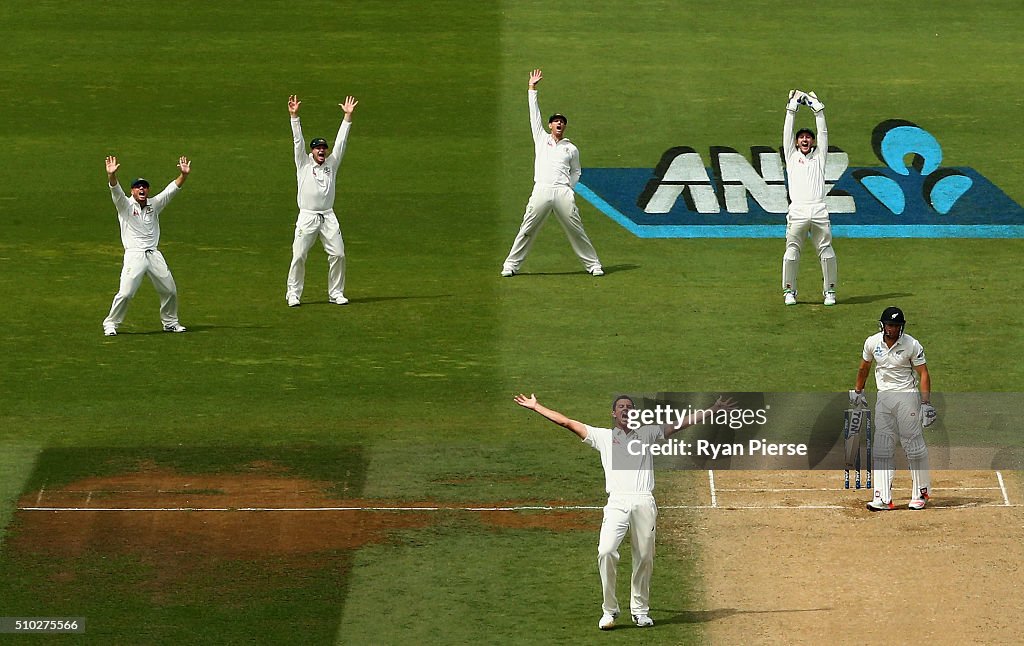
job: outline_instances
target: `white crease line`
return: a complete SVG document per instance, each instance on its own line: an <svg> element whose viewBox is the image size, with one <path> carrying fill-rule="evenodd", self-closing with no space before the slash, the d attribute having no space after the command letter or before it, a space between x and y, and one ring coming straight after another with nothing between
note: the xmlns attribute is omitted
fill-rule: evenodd
<svg viewBox="0 0 1024 646"><path fill-rule="evenodd" d="M1000 489L1003 497L1004 505L1007 506L1011 506L1008 497L1007 492L1001 471L996 470L996 474Z"/></svg>
<svg viewBox="0 0 1024 646"><path fill-rule="evenodd" d="M717 505L717 496L714 479L714 471L709 469L708 472L709 483L711 502L711 507L716 509Z"/></svg>
<svg viewBox="0 0 1024 646"><path fill-rule="evenodd" d="M776 493L795 492L818 491L849 491L843 487L837 488L719 488L716 490L720 492L741 493ZM931 491L957 491L980 490L997 490L1001 487L943 487L945 488L932 487Z"/></svg>

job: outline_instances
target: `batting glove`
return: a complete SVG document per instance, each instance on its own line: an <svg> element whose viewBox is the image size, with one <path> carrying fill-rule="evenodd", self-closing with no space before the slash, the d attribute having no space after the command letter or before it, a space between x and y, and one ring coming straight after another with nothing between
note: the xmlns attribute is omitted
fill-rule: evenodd
<svg viewBox="0 0 1024 646"><path fill-rule="evenodd" d="M922 403L920 407L920 415L923 427L927 427L933 424L937 418L937 410L929 403Z"/></svg>
<svg viewBox="0 0 1024 646"><path fill-rule="evenodd" d="M849 398L851 407L856 408L867 408L868 404L866 397L863 392L859 392L855 390L849 390Z"/></svg>
<svg viewBox="0 0 1024 646"><path fill-rule="evenodd" d="M787 111L795 112L797 111L802 100L807 95L799 90L791 90L789 96L787 107Z"/></svg>
<svg viewBox="0 0 1024 646"><path fill-rule="evenodd" d="M820 112L824 109L824 105L817 97L814 92L809 92L811 93L804 94L803 101L808 106L816 113Z"/></svg>

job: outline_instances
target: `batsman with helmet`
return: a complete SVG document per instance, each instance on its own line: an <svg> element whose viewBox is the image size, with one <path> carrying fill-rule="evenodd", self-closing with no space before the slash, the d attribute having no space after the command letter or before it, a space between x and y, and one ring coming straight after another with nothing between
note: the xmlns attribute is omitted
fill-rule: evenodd
<svg viewBox="0 0 1024 646"><path fill-rule="evenodd" d="M923 435L923 428L931 425L936 420L936 409L930 404L931 382L923 347L916 339L904 332L906 322L903 311L897 307L887 307L879 318L879 332L866 339L854 389L849 392L851 406L856 408L868 406L863 392L872 363L875 363L875 376L878 392L875 413L874 449L872 462L874 491L873 500L866 505L869 511L884 511L894 509L892 498L892 483L894 475L894 450L897 433L906 454L912 478L912 498L908 507L913 510L924 509L929 499L930 480L928 452Z"/></svg>

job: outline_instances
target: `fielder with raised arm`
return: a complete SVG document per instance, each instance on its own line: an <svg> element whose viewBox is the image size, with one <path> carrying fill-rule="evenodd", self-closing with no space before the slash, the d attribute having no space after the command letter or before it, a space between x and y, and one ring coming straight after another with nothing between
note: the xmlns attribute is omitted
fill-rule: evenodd
<svg viewBox="0 0 1024 646"><path fill-rule="evenodd" d="M297 183L297 203L299 208L292 248L293 253L287 279L286 300L290 307L300 306L304 285L305 265L308 252L319 236L328 257L328 296L331 303L344 305L350 301L344 296L345 280L345 249L340 226L333 208L335 198L337 170L343 157L352 120L352 113L359 102L349 95L340 106L345 113L330 155L326 139L316 138L310 142L310 151L307 155L298 113L302 103L292 94L287 101L293 138Z"/></svg>
<svg viewBox="0 0 1024 646"><path fill-rule="evenodd" d="M176 284L163 255L158 248L160 237L159 215L185 182L190 172L190 162L187 157L181 156L178 163L179 176L154 197L149 197L150 185L145 178L136 178L131 184L131 198L126 195L116 177L120 164L115 156L107 156L105 163L111 197L116 208L124 252L119 288L114 298L109 312L102 324L105 336L115 336L126 315L128 306L141 284L144 277L148 275L160 298L160 316L164 332L182 333L187 329L179 323Z"/></svg>
<svg viewBox="0 0 1024 646"><path fill-rule="evenodd" d="M924 509L929 499L930 479L928 452L923 435L923 428L931 425L938 415L930 402L931 382L923 347L916 339L903 331L907 321L899 307L887 307L879 319L879 332L866 339L854 389L849 392L851 406L866 407L867 401L863 393L872 362L875 362L875 376L878 393L876 405L872 467L874 489L873 500L866 505L870 511L884 511L894 509L892 498L892 483L894 475L894 451L897 433L906 454L912 478L912 497L908 507L913 510Z"/></svg>
<svg viewBox="0 0 1024 646"><path fill-rule="evenodd" d="M535 149L534 187L520 229L502 268L501 277L514 277L529 252L543 223L552 210L564 230L574 251L588 273L594 276L602 276L604 272L593 245L585 232L574 197L574 189L581 175L579 149L564 135L568 119L560 113L553 114L548 120L549 133L544 131L536 86L543 78L542 70L534 69L529 78L528 102Z"/></svg>
<svg viewBox="0 0 1024 646"><path fill-rule="evenodd" d="M585 444L599 451L604 472L608 502L604 509L598 552L598 564L603 592L603 614L599 622L600 630L613 629L620 608L616 597L616 570L619 559L618 548L627 531L631 531L632 568L630 608L634 623L639 627L653 627L654 623L649 614L649 594L655 548L656 522L658 511L653 494L654 483L653 456L650 451L638 450L637 444L645 447L667 438L677 431L702 421L689 412L675 426L643 426L636 430L629 430L629 416L635 405L630 397L623 395L613 401L611 417L616 421L613 429L593 427L567 417L538 403L536 396L519 394L513 399L516 403L575 433ZM716 411L733 408L735 403L720 397L712 407L702 413L713 417Z"/></svg>
<svg viewBox="0 0 1024 646"><path fill-rule="evenodd" d="M802 243L809 233L817 251L822 268L824 305L830 306L836 303L837 263L833 248L830 220L826 206L825 171L828 146L828 134L823 106L814 93L791 90L787 106L783 136L783 145L791 204L787 213L786 248L783 260L782 279L785 305L797 304L797 284ZM795 115L801 104L809 106L814 113L818 135L806 128L801 128L794 137L793 131Z"/></svg>

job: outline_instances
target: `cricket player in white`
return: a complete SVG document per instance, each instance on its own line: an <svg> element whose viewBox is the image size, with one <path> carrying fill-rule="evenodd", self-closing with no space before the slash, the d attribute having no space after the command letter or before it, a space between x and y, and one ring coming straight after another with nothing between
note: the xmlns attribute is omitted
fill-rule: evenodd
<svg viewBox="0 0 1024 646"><path fill-rule="evenodd" d="M566 234L574 251L589 274L602 277L604 272L595 250L584 229L574 197L574 188L582 174L578 149L564 134L567 123L566 116L556 113L548 119L549 132L544 131L536 86L544 78L541 69L536 69L530 74L528 96L531 126L535 145L535 184L520 229L502 268L501 275L507 278L515 275L529 252L541 227L552 210Z"/></svg>
<svg viewBox="0 0 1024 646"><path fill-rule="evenodd" d="M288 103L293 140L297 182L297 204L299 209L292 248L293 253L287 280L286 301L291 308L300 305L304 284L306 258L311 247L319 237L328 256L328 295L330 302L340 305L349 304L344 294L345 282L345 251L341 230L333 208L335 198L337 170L343 157L352 120L352 113L359 102L349 95L341 105L344 115L332 151L328 156L326 139L316 138L310 142L311 152L307 154L298 114L301 103L295 95L290 95Z"/></svg>
<svg viewBox="0 0 1024 646"><path fill-rule="evenodd" d="M825 202L825 171L828 146L828 134L823 105L814 94L793 90L788 101L784 125L783 144L791 203L787 215L786 248L783 260L782 278L785 305L797 304L797 283L802 243L809 233L817 251L822 268L824 305L830 306L836 303L837 263L832 244L831 225ZM808 105L813 111L818 132L817 141L813 132L805 128L798 131L795 138L793 132L795 115L800 104Z"/></svg>
<svg viewBox="0 0 1024 646"><path fill-rule="evenodd" d="M119 288L113 300L110 311L102 324L105 336L115 336L126 315L129 303L139 288L144 277L148 275L160 297L160 315L164 332L185 332L186 328L179 323L178 314L176 285L162 253L158 249L160 234L159 215L182 186L190 173L190 160L182 155L178 161L179 176L155 197L149 197L150 186L148 181L140 177L131 183L131 197L126 196L115 175L120 166L115 156L107 156L106 168L111 196L117 211L122 243L125 250Z"/></svg>
<svg viewBox="0 0 1024 646"><path fill-rule="evenodd" d="M878 333L868 338L863 346L862 359L857 375L855 389L849 392L851 405L866 408L867 402L863 392L872 362L876 363L875 374L878 395L876 404L873 458L874 496L867 508L872 511L893 510L892 491L895 440L898 434L907 457L912 477L912 498L908 507L913 510L924 509L929 498L930 480L928 452L923 435L923 428L931 425L938 415L930 402L931 382L922 345L903 331L906 322L902 311L896 307L888 307L881 314Z"/></svg>
<svg viewBox="0 0 1024 646"><path fill-rule="evenodd" d="M628 396L619 396L613 401L612 414L615 424L612 429L589 426L539 404L535 395L528 397L520 393L513 399L516 403L575 433L584 443L600 452L609 499L604 509L598 551L598 564L603 592L603 615L599 622L599 629L608 630L614 627L619 610L616 594L616 571L619 559L618 547L629 529L633 556L630 607L633 620L638 627L653 627L654 623L649 614L649 595L655 548L656 522L658 510L653 494L654 485L653 454L643 449L697 422L689 413L675 426L643 426L633 431L628 427L629 413L634 407L634 401ZM702 414L714 416L715 411L735 407L734 402L720 398Z"/></svg>

